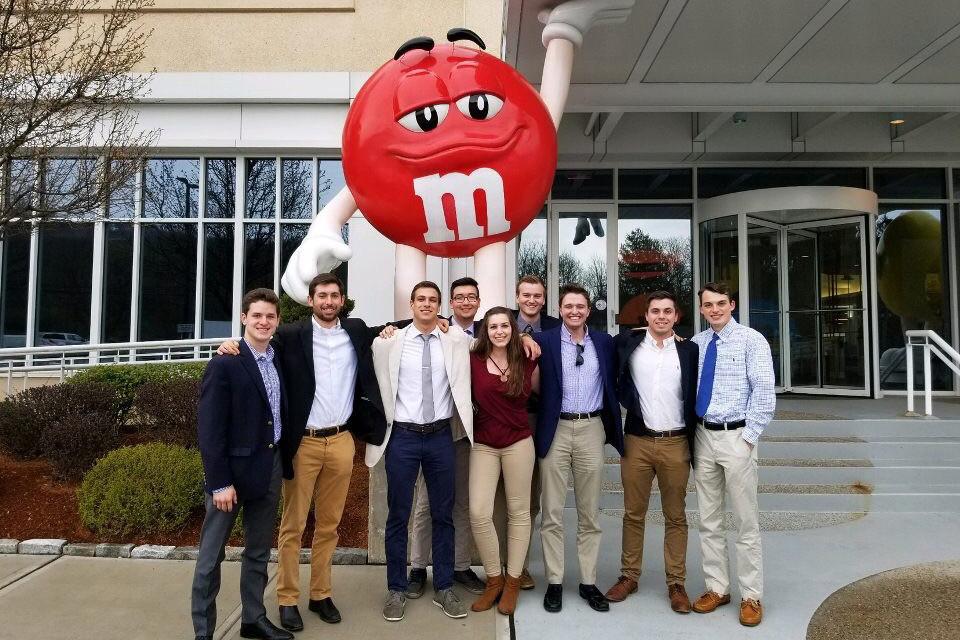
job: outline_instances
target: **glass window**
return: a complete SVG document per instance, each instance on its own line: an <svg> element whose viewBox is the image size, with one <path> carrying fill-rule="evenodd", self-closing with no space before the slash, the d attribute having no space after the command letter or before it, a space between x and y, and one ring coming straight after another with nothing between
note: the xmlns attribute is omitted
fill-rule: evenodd
<svg viewBox="0 0 960 640"><path fill-rule="evenodd" d="M881 168L874 168L874 190L880 198L903 199L914 199L921 198L942 199L946 198L946 175L943 168Z"/></svg>
<svg viewBox="0 0 960 640"><path fill-rule="evenodd" d="M950 342L950 317L947 238L946 224L942 224L944 211L939 206L881 206L877 222L877 274L880 377L882 389L905 389L906 369L904 332L911 329L931 329ZM949 369L934 358L933 377L934 389L952 389L953 377ZM922 358L916 357L914 361L917 380L922 380Z"/></svg>
<svg viewBox="0 0 960 640"><path fill-rule="evenodd" d="M83 344L89 341L93 256L93 224L47 223L39 227L38 279L37 283L36 346L72 344ZM70 339L49 334L73 334Z"/></svg>
<svg viewBox="0 0 960 640"><path fill-rule="evenodd" d="M692 170L688 169L619 169L618 174L618 191L620 199L683 199L692 198Z"/></svg>
<svg viewBox="0 0 960 640"><path fill-rule="evenodd" d="M583 211L562 211L559 216L559 287L571 283L581 284L590 294L592 307L588 323L589 327L602 331L607 330L607 278L606 243L607 221L604 212L590 210L585 207Z"/></svg>
<svg viewBox="0 0 960 640"><path fill-rule="evenodd" d="M36 166L33 161L21 159L13 159L9 165L9 170L7 196L7 205L12 217L29 217L34 208L33 201L36 189L35 185L36 179Z"/></svg>
<svg viewBox="0 0 960 640"><path fill-rule="evenodd" d="M613 169L598 170L576 169L574 170L556 170L551 195L552 199L613 199Z"/></svg>
<svg viewBox="0 0 960 640"><path fill-rule="evenodd" d="M691 207L684 205L624 205L619 207L618 236L618 281L620 307L616 323L626 326L644 326L646 309L646 294L659 290L668 290L678 297L680 305L681 318L675 329L684 336L692 336L696 311L692 306L694 299L691 245Z"/></svg>
<svg viewBox="0 0 960 640"><path fill-rule="evenodd" d="M2 253L2 278L0 282L0 345L4 348L26 347L28 281L31 237L29 224L14 223L5 225L3 234Z"/></svg>
<svg viewBox="0 0 960 640"><path fill-rule="evenodd" d="M205 338L230 336L232 332L232 313L234 225L230 223L204 224L204 269L203 302L201 336Z"/></svg>
<svg viewBox="0 0 960 640"><path fill-rule="evenodd" d="M145 174L143 216L147 218L194 218L198 216L199 181L200 163L198 159L153 159L148 161Z"/></svg>
<svg viewBox="0 0 960 640"><path fill-rule="evenodd" d="M737 215L708 220L701 223L699 231L700 277L701 286L709 282L723 282L728 286L733 300L738 300L739 288L739 254L737 232ZM739 307L734 308L733 317L739 321Z"/></svg>
<svg viewBox="0 0 960 640"><path fill-rule="evenodd" d="M246 218L274 218L276 213L276 161L272 159L246 159Z"/></svg>
<svg viewBox="0 0 960 640"><path fill-rule="evenodd" d="M107 216L112 219L132 219L135 214L135 199L137 176L136 171L129 162L113 160L109 165L114 175L124 175L128 176L126 180L121 180L114 185L108 202ZM111 175L111 180L116 179Z"/></svg>
<svg viewBox="0 0 960 640"><path fill-rule="evenodd" d="M274 257L275 239L274 224L245 224L243 292L256 288L264 287L274 289Z"/></svg>
<svg viewBox="0 0 960 640"><path fill-rule="evenodd" d="M281 213L283 218L308 219L313 217L312 202L313 161L306 159L283 159L281 165Z"/></svg>
<svg viewBox="0 0 960 640"><path fill-rule="evenodd" d="M92 219L97 216L100 203L98 193L102 178L97 161L93 159L65 158L56 158L44 162L43 198L45 209L59 214L82 219Z"/></svg>
<svg viewBox="0 0 960 640"><path fill-rule="evenodd" d="M236 211L236 160L232 158L206 159L206 168L205 218L233 218Z"/></svg>
<svg viewBox="0 0 960 640"><path fill-rule="evenodd" d="M956 168L958 169L953 169L953 195L954 199L960 199L960 168Z"/></svg>
<svg viewBox="0 0 960 640"><path fill-rule="evenodd" d="M104 266L103 279L101 341L107 343L130 341L130 321L133 254L133 224L111 223L105 226Z"/></svg>
<svg viewBox="0 0 960 640"><path fill-rule="evenodd" d="M318 161L317 179L318 187L318 211L328 204L330 200L346 186L345 179L343 173L342 163L340 159L327 159Z"/></svg>
<svg viewBox="0 0 960 640"><path fill-rule="evenodd" d="M547 283L548 262L547 257L547 218L545 207L540 212L520 234L517 244L516 266L518 279L526 275L534 275L540 278L543 282ZM544 309L551 315L556 315L556 309L550 312L548 306Z"/></svg>
<svg viewBox="0 0 960 640"><path fill-rule="evenodd" d="M797 186L844 186L860 188L867 188L866 169L843 167L833 168L811 167L743 168L708 167L698 169L698 198L708 198L729 193L758 189Z"/></svg>
<svg viewBox="0 0 960 640"><path fill-rule="evenodd" d="M195 301L197 242L197 224L167 223L163 224L146 224L141 226L141 249L138 339L143 341L156 340L189 339L195 337Z"/></svg>

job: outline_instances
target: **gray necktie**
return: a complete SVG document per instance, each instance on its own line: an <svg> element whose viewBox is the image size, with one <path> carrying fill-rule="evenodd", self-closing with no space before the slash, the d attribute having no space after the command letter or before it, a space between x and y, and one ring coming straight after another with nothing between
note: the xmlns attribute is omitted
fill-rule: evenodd
<svg viewBox="0 0 960 640"><path fill-rule="evenodd" d="M433 422L435 417L433 396L432 379L432 371L430 339L434 337L432 334L421 334L420 336L424 343L422 357L422 411L424 423L429 423Z"/></svg>

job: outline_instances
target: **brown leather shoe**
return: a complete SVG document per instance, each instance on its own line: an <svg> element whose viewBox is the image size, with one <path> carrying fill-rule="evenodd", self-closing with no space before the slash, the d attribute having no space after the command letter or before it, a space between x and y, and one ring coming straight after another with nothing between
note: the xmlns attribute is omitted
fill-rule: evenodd
<svg viewBox="0 0 960 640"><path fill-rule="evenodd" d="M741 624L745 626L752 627L759 625L762 619L762 605L758 600L748 599L741 600L739 620Z"/></svg>
<svg viewBox="0 0 960 640"><path fill-rule="evenodd" d="M496 576L488 576L484 590L480 596L475 600L471 606L471 610L475 612L480 612L488 610L495 604L500 597L504 584L504 579L503 574Z"/></svg>
<svg viewBox="0 0 960 640"><path fill-rule="evenodd" d="M506 578L504 586L497 608L498 612L504 615L512 615L516 608L519 591L519 584L520 578L506 574Z"/></svg>
<svg viewBox="0 0 960 640"><path fill-rule="evenodd" d="M522 590L530 590L535 588L536 584L534 580L528 570L524 568L519 578L519 588Z"/></svg>
<svg viewBox="0 0 960 640"><path fill-rule="evenodd" d="M617 583L612 586L605 594L606 599L612 602L622 602L631 594L636 592L638 588L637 581L625 576L621 575L618 579Z"/></svg>
<svg viewBox="0 0 960 640"><path fill-rule="evenodd" d="M691 604L683 584L668 584L668 594L672 610L677 613L684 614L688 614L691 610Z"/></svg>
<svg viewBox="0 0 960 640"><path fill-rule="evenodd" d="M731 603L731 599L729 594L723 595L718 594L712 591L708 591L699 597L692 605L692 610L699 613L708 613L713 611L720 606Z"/></svg>

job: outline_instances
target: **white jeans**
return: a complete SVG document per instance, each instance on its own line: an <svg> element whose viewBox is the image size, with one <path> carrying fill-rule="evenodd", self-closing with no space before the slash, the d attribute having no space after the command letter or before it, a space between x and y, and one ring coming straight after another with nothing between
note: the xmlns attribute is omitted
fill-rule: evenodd
<svg viewBox="0 0 960 640"><path fill-rule="evenodd" d="M758 458L756 445L752 448L742 437L742 429L726 431L713 431L697 426L694 453L694 475L700 513L700 532L703 568L707 590L723 595L730 593L729 565L726 534L723 529L724 493L728 493L730 506L737 526L736 554L737 574L742 598L760 600L763 594L762 555L757 496L758 484Z"/></svg>

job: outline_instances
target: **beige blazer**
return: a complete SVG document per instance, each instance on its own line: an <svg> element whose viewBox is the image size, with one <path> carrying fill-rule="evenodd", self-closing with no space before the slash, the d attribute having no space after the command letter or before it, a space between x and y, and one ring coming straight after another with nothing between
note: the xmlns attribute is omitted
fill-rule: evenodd
<svg viewBox="0 0 960 640"><path fill-rule="evenodd" d="M451 426L454 438L465 433L472 446L473 438L473 414L469 349L472 339L456 325L452 323L447 333L440 332L440 343L442 348L446 373L451 389L454 408ZM385 438L381 445L366 444L365 461L368 467L374 467L385 452L391 436L395 412L402 347L409 331L417 331L416 327L412 324L398 331L389 339L375 338L372 347L374 368L380 389L387 423Z"/></svg>

